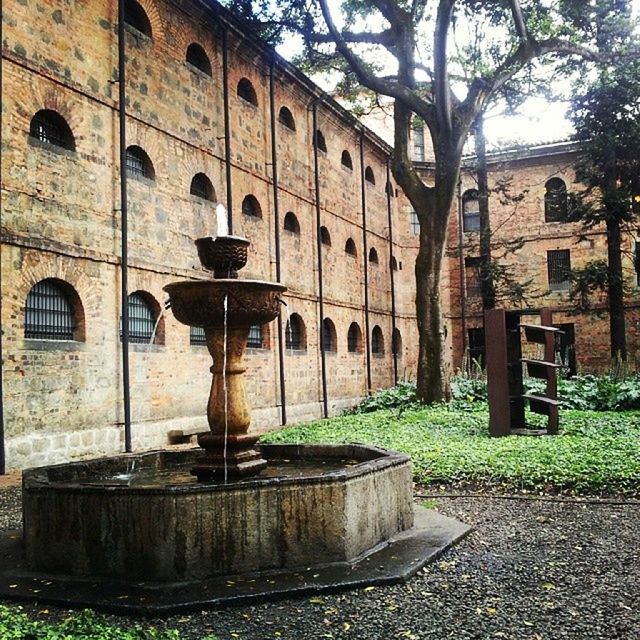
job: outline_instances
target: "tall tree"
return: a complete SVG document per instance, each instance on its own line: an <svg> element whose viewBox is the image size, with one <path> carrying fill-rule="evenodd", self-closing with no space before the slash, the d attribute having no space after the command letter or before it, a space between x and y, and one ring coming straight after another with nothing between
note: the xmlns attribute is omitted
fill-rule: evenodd
<svg viewBox="0 0 640 640"><path fill-rule="evenodd" d="M571 109L571 116L584 156L577 168L577 179L587 187L572 196L572 205L569 210L569 219L581 221L586 229L604 225L606 230L607 261L594 261L574 273L573 295L583 303L588 293L598 289L606 293L610 322L610 342L612 359L627 360L624 300L624 280L622 254L622 234L624 227L637 221L640 211L637 200L640 189L640 60L636 25L631 21L631 2L619 0L602 0L598 3L601 11L593 25L596 44L601 51L608 51L615 47L627 53L615 63L601 67L588 84L576 86Z"/></svg>
<svg viewBox="0 0 640 640"><path fill-rule="evenodd" d="M440 289L443 256L450 210L455 195L464 143L474 122L498 91L506 90L514 80L519 86L536 72L535 60L545 57L553 60L568 56L594 57L576 20L568 20L559 10L559 4L538 0L342 0L339 21L330 8L336 5L328 0L290 0L277 4L288 26L295 25L304 38L308 64L341 71L346 79L342 86L358 84L376 93L391 97L394 103L394 139L391 172L416 212L420 222L419 249L415 264L417 325L419 335L417 385L418 397L425 402L440 401L449 395ZM434 186L426 186L412 165L409 144L409 133L413 116L421 117L429 131L435 156ZM592 0L575 0L585 15L592 10Z"/></svg>

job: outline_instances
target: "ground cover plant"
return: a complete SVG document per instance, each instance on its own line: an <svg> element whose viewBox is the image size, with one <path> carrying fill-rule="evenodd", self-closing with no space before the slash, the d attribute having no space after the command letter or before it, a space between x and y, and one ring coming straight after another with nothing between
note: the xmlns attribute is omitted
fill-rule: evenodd
<svg viewBox="0 0 640 640"><path fill-rule="evenodd" d="M44 619L34 620L24 612L20 606L11 606L0 605L0 639L5 640L181 640L182 636L177 630L162 630L148 625L134 624L128 628L124 628L110 624L107 618L91 610L85 610L70 614L61 620L51 621ZM214 636L204 636L202 640L215 640ZM47 610L43 609L40 616L47 616Z"/></svg>
<svg viewBox="0 0 640 640"><path fill-rule="evenodd" d="M332 419L294 426L267 435L263 441L304 443L325 442L339 443L356 442L368 443L408 453L412 459L414 478L417 483L488 487L512 491L559 492L573 494L601 494L640 495L640 411L606 412L562 410L560 435L539 437L517 436L490 438L488 432L488 409L485 402L459 400L447 405L420 406L408 400L391 409L379 409L371 412L353 413ZM388 391L378 403L391 404L394 397L407 394L405 389ZM527 415L529 421L541 420L541 416Z"/></svg>

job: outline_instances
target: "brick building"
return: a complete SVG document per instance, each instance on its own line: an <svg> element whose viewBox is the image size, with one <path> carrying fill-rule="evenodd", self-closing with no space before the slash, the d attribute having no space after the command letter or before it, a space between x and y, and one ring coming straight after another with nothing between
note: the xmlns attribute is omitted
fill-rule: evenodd
<svg viewBox="0 0 640 640"><path fill-rule="evenodd" d="M199 265L193 240L215 232L215 206L220 201L229 208L233 233L251 240L249 262L240 277L282 281L288 288L285 320L251 332L247 359L247 385L256 429L334 413L353 404L369 391L415 375L414 259L417 248L417 220L388 175L388 145L211 0L128 0L121 40L115 0L100 3L8 0L3 5L2 96L2 329L4 440L7 466L16 468L123 450L124 430L121 301L123 273L128 277L130 434L133 449L166 445L168 430L203 430L211 360L200 336L164 312L164 285L175 280L210 278ZM544 222L544 184L553 175L571 181L571 151L544 150L491 160L492 177L511 171L516 186L530 189L517 214L493 206L494 228L506 236L526 230L526 246L515 257L524 273L546 279L544 251L571 251L572 264L602 250L602 235L594 232L576 249L575 227ZM459 366L467 334L477 344L481 321L468 287L477 233L462 233L467 275L461 279L457 216L453 215L444 287L453 366ZM577 352L584 365L601 366L606 359L607 319L575 325ZM549 299L564 324L566 296L559 288ZM125 171L120 170L120 123L124 123ZM416 138L417 160L430 156ZM582 343L604 349L579 355ZM127 219L126 253L122 241L123 219ZM464 174L463 191L473 187L472 178ZM120 188L124 179L127 207L123 207ZM125 81L120 88L119 62L123 64ZM463 320L459 301L468 300Z"/></svg>

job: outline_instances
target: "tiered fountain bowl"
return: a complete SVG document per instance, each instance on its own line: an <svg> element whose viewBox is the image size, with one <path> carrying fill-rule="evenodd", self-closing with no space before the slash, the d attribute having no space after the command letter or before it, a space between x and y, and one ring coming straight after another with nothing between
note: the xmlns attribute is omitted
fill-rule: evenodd
<svg viewBox="0 0 640 640"><path fill-rule="evenodd" d="M243 380L242 358L250 325L267 323L278 315L285 286L276 283L237 279L237 270L245 264L248 241L238 237L197 240L198 251L204 265L214 271L214 280L177 282L166 286L176 319L188 325L203 327L213 361L211 390L207 410L209 430L198 437L201 449L158 451L31 469L23 473L23 534L0 534L0 596L150 613L173 611L213 603L403 580L470 530L466 526L412 504L412 483L409 457L367 445L259 445L249 430L250 420Z"/></svg>

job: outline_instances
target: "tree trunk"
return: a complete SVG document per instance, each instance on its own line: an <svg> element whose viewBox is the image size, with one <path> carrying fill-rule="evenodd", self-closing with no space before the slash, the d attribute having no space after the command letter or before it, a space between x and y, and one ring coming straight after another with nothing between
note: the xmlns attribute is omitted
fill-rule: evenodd
<svg viewBox="0 0 640 640"><path fill-rule="evenodd" d="M606 222L607 236L608 286L608 298L610 322L610 340L611 356L613 360L627 361L624 303L624 285L621 255L621 231L620 224L621 216L618 210L620 203L617 186L616 158L614 149L609 149L603 166L604 176L604 203L607 214Z"/></svg>
<svg viewBox="0 0 640 640"><path fill-rule="evenodd" d="M483 309L494 309L496 300L495 287L492 270L491 245L491 231L488 200L489 196L487 168L486 145L483 128L483 114L479 114L475 121L475 147L477 166L480 238L480 263L481 293Z"/></svg>
<svg viewBox="0 0 640 640"><path fill-rule="evenodd" d="M626 361L627 357L624 302L624 291L621 252L621 235L620 222L617 217L611 216L607 220L608 279L609 279L608 292L610 324L610 346L612 359Z"/></svg>

